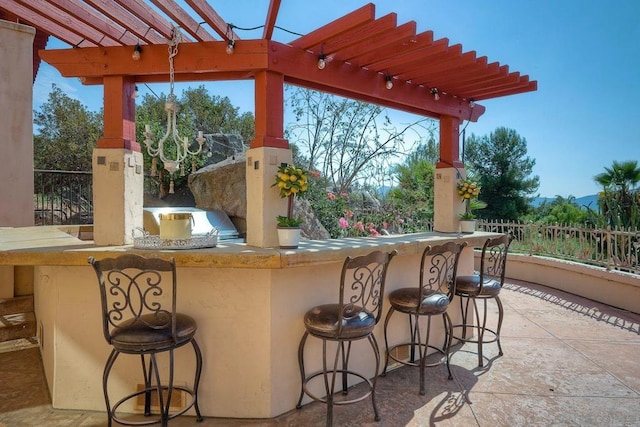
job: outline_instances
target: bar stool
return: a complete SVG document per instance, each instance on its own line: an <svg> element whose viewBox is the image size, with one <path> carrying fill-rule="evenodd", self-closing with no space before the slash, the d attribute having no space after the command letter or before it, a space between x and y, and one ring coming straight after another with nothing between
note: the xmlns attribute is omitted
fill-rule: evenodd
<svg viewBox="0 0 640 427"><path fill-rule="evenodd" d="M420 394L425 396L425 368L440 365L441 362L426 364L428 350L432 349L446 356L446 363L449 374L449 380L453 378L450 368L451 320L447 312L455 293L455 281L460 253L467 243L459 244L452 242L437 246L427 246L422 253L418 286L397 289L389 294L390 308L386 316L384 326L384 332L386 352L385 365L382 375L385 376L390 359L405 365L420 367ZM389 321L395 312L408 315L409 325L410 341L394 345L390 347L387 333ZM441 348L430 344L431 318L437 315L441 315L444 323L445 340ZM401 347L409 347L409 360L394 355L393 350ZM420 326L420 317L427 317L426 330L423 337ZM418 350L418 360L415 355L416 346Z"/></svg>
<svg viewBox="0 0 640 427"><path fill-rule="evenodd" d="M479 367L483 367L483 345L493 342L497 342L499 355L503 355L500 339L500 332L503 320L504 312L503 306L499 297L499 293L504 283L505 271L508 249L514 237L506 234L500 237L487 239L482 247L480 271L471 276L457 276L455 294L460 297L460 304L462 315L462 324L453 325L454 332L459 327L462 332L458 335L454 334L453 338L463 342L478 343L478 353ZM487 328L487 302L491 299L495 300L498 308L498 320L496 329ZM475 324L470 323L470 302L473 302L473 310L475 314ZM483 300L483 314L481 322L477 301ZM474 331L473 335L467 337L467 330ZM485 337L486 332L489 336Z"/></svg>
<svg viewBox="0 0 640 427"><path fill-rule="evenodd" d="M355 403L371 396L376 421L380 420L375 398L375 390L380 362L380 354L373 331L381 316L386 276L389 263L398 252L394 250L390 253L375 251L367 255L355 257L347 257L342 268L338 303L321 305L310 309L304 316L305 331L299 344L298 357L302 383L300 395L296 408L300 409L305 394L315 401L319 401L327 404L326 426L331 426L333 421L333 406ZM352 341L367 339L371 346L376 360L376 367L371 380L362 374L349 369L349 360ZM307 339L310 335L322 340L323 350L323 370L306 376L304 362L304 350ZM339 373L341 378L341 390L343 395L348 395L348 376L355 376L367 382L370 389L364 395L353 399L336 401L334 397L336 378ZM316 396L307 387L308 383L319 376L323 376L325 397ZM332 368L327 367L327 341L336 342L336 350ZM343 362L339 368L339 360Z"/></svg>
<svg viewBox="0 0 640 427"><path fill-rule="evenodd" d="M176 312L176 295L177 289L175 261L172 257L169 261L156 258L146 258L133 254L128 254L113 258L107 258L99 261L92 257L88 260L97 274L100 290L104 336L112 351L106 362L103 374L103 389L108 417L108 426L114 421L126 425L146 425L158 423L165 427L169 420L181 415L193 406L199 422L203 420L198 405L198 389L202 368L202 355L195 338L197 324L190 316ZM139 355L141 359L145 388L125 396L112 406L108 395L108 380L112 367L121 353ZM194 349L196 365L193 388L174 385L174 350L190 343ZM125 420L115 414L123 403L144 394L144 416L150 417L152 393L156 394L160 415L144 421ZM177 413L169 414L172 393L179 389L191 397L190 402ZM169 368L167 384L162 386L156 354L169 352Z"/></svg>

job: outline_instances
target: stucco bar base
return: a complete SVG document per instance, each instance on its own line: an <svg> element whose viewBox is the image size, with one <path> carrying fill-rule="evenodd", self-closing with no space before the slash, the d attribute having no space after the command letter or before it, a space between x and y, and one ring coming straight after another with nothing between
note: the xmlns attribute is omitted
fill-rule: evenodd
<svg viewBox="0 0 640 427"><path fill-rule="evenodd" d="M196 336L204 355L203 374L200 389L200 405L203 416L249 418L270 418L294 409L300 389L297 347L304 330L302 320L305 312L314 305L336 301L341 266L345 256L363 254L375 249L387 251L397 249L401 255L393 259L389 271L386 292L414 283L418 276L420 255L427 244L467 240L471 246L479 246L492 233L476 233L464 236L427 233L406 236L302 242L299 250L289 251L256 248L240 244L230 244L207 250L146 252L133 250L130 246L114 247L77 246L67 249L60 248L57 253L25 250L0 257L0 263L18 262L21 257L35 266L35 300L44 365L54 407L64 409L104 410L101 382L103 366L110 350L101 333L99 298L96 276L85 260L90 255L100 258L132 251L163 257L175 256L178 264L178 309L194 317L200 326ZM136 378L140 370L139 358L124 355L119 358L111 376L114 393L129 392L142 380ZM367 342L355 343L351 362L355 368L373 377L375 362ZM177 351L177 384L192 381L194 360L189 347ZM306 354L308 373L320 369L322 349L319 340L309 338ZM392 344L407 339L406 319L397 315L389 326ZM465 249L460 266L461 275L473 270L473 253L470 247ZM444 338L441 322L434 322L432 339L440 343ZM381 323L375 331L380 347L385 346ZM460 314L453 312L454 322Z"/></svg>

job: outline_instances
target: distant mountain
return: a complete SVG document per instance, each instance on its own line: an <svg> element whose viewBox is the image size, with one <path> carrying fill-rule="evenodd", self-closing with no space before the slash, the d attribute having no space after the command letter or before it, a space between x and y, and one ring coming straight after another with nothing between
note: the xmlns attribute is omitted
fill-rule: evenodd
<svg viewBox="0 0 640 427"><path fill-rule="evenodd" d="M589 207L592 209L597 209L597 202L598 198L597 193L593 195L589 195L581 197L575 199L574 202L585 209ZM537 197L531 202L531 206L535 207L539 207L545 201L549 203L555 200L555 197Z"/></svg>

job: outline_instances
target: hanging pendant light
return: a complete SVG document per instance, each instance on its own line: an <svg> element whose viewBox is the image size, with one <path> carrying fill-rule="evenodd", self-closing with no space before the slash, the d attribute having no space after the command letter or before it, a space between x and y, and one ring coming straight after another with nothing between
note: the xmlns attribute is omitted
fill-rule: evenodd
<svg viewBox="0 0 640 427"><path fill-rule="evenodd" d="M156 158L159 158L163 165L164 169L170 173L170 188L169 193L173 193L174 185L174 174L179 168L181 172L181 176L185 176L184 169L184 161L188 155L196 155L201 152L205 139L202 131L199 131L196 140L199 145L196 151L190 150L187 137L181 137L178 132L177 127L177 114L179 110L174 93L174 58L178 52L178 46L181 40L181 34L179 28L174 27L172 31L172 39L169 44L170 93L164 107L167 114L167 122L166 131L163 137L156 144L152 139L153 135L150 124L145 124L144 141L148 153L152 158L151 176L155 176L157 172L157 165ZM193 161L191 165L196 165Z"/></svg>

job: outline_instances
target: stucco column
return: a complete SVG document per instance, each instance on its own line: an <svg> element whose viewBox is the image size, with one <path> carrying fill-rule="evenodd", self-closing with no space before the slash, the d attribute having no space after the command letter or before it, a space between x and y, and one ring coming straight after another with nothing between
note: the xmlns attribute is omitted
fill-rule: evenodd
<svg viewBox="0 0 640 427"><path fill-rule="evenodd" d="M463 166L459 159L459 130L460 118L444 116L440 118L440 160L436 166L434 181L434 230L441 232L459 232L459 215L465 208L457 194L457 182L466 176Z"/></svg>
<svg viewBox="0 0 640 427"><path fill-rule="evenodd" d="M278 247L276 215L286 215L287 207L287 200L279 197L278 189L270 187L275 181L275 175L279 166L284 163L292 163L292 154L287 141L283 136L284 132L283 114L284 104L284 78L282 74L266 71L256 73L255 82L255 137L251 142L251 146L246 155L247 219L247 232L246 241L248 245L259 247Z"/></svg>
<svg viewBox="0 0 640 427"><path fill-rule="evenodd" d="M0 171L0 179L3 183L0 187L0 227L21 227L34 225L34 205L33 196L34 188L33 165L32 92L33 84L33 43L35 31L32 27L5 21L0 21L0 79L0 103L5 107L0 115L0 150L5 154Z"/></svg>
<svg viewBox="0 0 640 427"><path fill-rule="evenodd" d="M287 149L268 147L261 147L248 150L246 156L247 218L247 234L246 241L248 245L259 247L278 247L276 216L281 215L286 215L287 209L287 199L279 198L279 189L270 186L275 182L275 176L280 163L292 163L291 150Z"/></svg>
<svg viewBox="0 0 640 427"><path fill-rule="evenodd" d="M139 144L135 140L135 103L134 99L135 83L132 77L118 76L104 77L104 138L98 141L97 147L94 151L92 164L93 176L94 232L94 240L97 245L119 245L132 243L132 230L143 225L143 159Z"/></svg>

